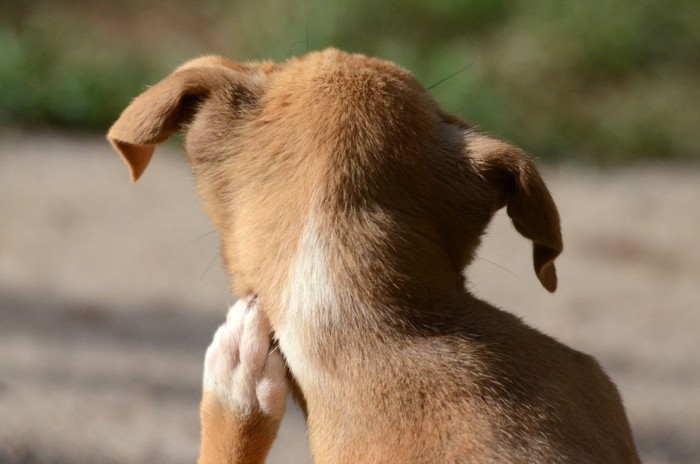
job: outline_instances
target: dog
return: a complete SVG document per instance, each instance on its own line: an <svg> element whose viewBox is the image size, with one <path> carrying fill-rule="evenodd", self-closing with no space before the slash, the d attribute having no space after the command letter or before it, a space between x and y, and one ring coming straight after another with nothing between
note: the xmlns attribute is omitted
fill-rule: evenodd
<svg viewBox="0 0 700 464"><path fill-rule="evenodd" d="M201 408L202 438L199 463L262 463L277 433L288 390L306 413L311 452L316 463L639 463L639 459L619 393L594 358L574 350L524 324L518 318L474 297L466 289L465 272L494 213L504 206L517 231L533 243L533 268L541 284L552 293L558 284L554 262L562 250L559 215L551 195L531 160L520 150L441 110L411 73L388 61L329 49L280 62L237 63L215 55L189 61L132 101L112 127L107 137L129 167L134 182L143 174L157 145L179 130L185 132L184 148L203 206L220 234L224 261L235 294L243 297L232 309L207 352Z"/></svg>

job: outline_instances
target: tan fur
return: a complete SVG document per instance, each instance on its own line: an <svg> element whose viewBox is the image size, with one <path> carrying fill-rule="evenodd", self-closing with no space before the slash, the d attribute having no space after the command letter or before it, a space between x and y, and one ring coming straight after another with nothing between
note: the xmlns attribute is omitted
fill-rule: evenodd
<svg viewBox="0 0 700 464"><path fill-rule="evenodd" d="M429 95L408 72L388 62L329 49L282 63L237 64L215 56L191 61L138 97L124 112L107 136L138 178L150 160L154 146L180 128L186 132L185 148L204 206L221 234L224 258L237 295L257 294L286 358L298 399L305 404L312 453L317 463L639 463L619 394L594 359L567 347L525 325L515 317L473 297L465 289L463 270L471 261L485 229L496 210L505 206L517 230L533 242L534 270L545 288L554 292L557 282L554 261L562 249L557 208L534 166L522 152L441 111ZM222 442L231 449L267 436L267 426L243 428L234 414L207 397L203 401L203 442ZM204 451L200 462L262 462L265 456L225 458Z"/></svg>

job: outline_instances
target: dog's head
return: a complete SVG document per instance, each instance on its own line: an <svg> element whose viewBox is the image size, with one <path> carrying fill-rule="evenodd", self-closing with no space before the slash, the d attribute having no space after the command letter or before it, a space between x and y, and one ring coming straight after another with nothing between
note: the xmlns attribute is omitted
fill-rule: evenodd
<svg viewBox="0 0 700 464"><path fill-rule="evenodd" d="M192 60L134 99L108 133L109 140L127 163L134 181L141 177L157 145L179 130L185 131L185 150L206 209L221 234L230 272L240 273L234 262L257 249L267 249L271 267L298 238L311 208L326 208L336 216L329 224L339 224L350 214L370 232L367 242L386 241L380 257L392 262L414 254L407 262L415 266L437 262L459 274L470 261L485 228L496 210L505 206L517 230L532 241L535 272L546 290L555 291L557 280L553 262L562 250L558 213L549 193L533 164L521 150L493 138L441 111L420 84L405 70L382 60L327 49L279 64L269 62L238 64L217 56ZM265 259L263 253L250 259Z"/></svg>

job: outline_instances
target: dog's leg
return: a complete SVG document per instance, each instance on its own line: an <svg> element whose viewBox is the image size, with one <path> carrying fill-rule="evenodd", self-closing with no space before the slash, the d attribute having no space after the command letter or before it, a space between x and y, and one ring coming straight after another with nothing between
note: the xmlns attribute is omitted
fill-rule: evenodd
<svg viewBox="0 0 700 464"><path fill-rule="evenodd" d="M229 311L226 322L218 329L206 353L203 384L203 396L200 409L202 436L199 464L232 464L263 463L277 433L285 408L288 387L285 361L277 348L271 348L271 330L265 316L258 308L255 299L240 299Z"/></svg>

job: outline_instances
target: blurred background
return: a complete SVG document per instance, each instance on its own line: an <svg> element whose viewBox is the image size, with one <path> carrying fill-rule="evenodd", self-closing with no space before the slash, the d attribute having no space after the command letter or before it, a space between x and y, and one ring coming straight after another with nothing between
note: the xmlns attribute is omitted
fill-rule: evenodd
<svg viewBox="0 0 700 464"><path fill-rule="evenodd" d="M529 323L600 360L621 389L645 463L700 463L700 286L700 168L700 4L695 0L509 0L301 1L63 0L0 0L0 463L195 462L197 453L199 385L203 352L232 299L218 255L218 239L199 206L177 143L165 145L140 183L130 186L125 170L102 136L132 98L189 58L214 52L237 60L282 59L331 46L386 58L411 70L444 108L527 150L537 159L562 213L566 250L559 263L561 288L553 297L540 289L531 271L528 246L502 215L497 217L476 263L468 272L474 293L523 317ZM291 407L270 462L309 462L304 426L298 411Z"/></svg>
<svg viewBox="0 0 700 464"><path fill-rule="evenodd" d="M308 0L301 2L205 0L195 3L183 0L95 0L91 1L5 0L0 5L0 86L0 122L25 127L46 126L102 133L131 98L185 60L201 54L218 53L239 60L270 58L279 60L331 45L393 60L414 72L445 108L479 123L484 129L508 138L545 159L578 159L603 163L644 159L698 159L700 116L700 4L694 0L621 0L580 2L553 0L409 0L398 2Z"/></svg>

